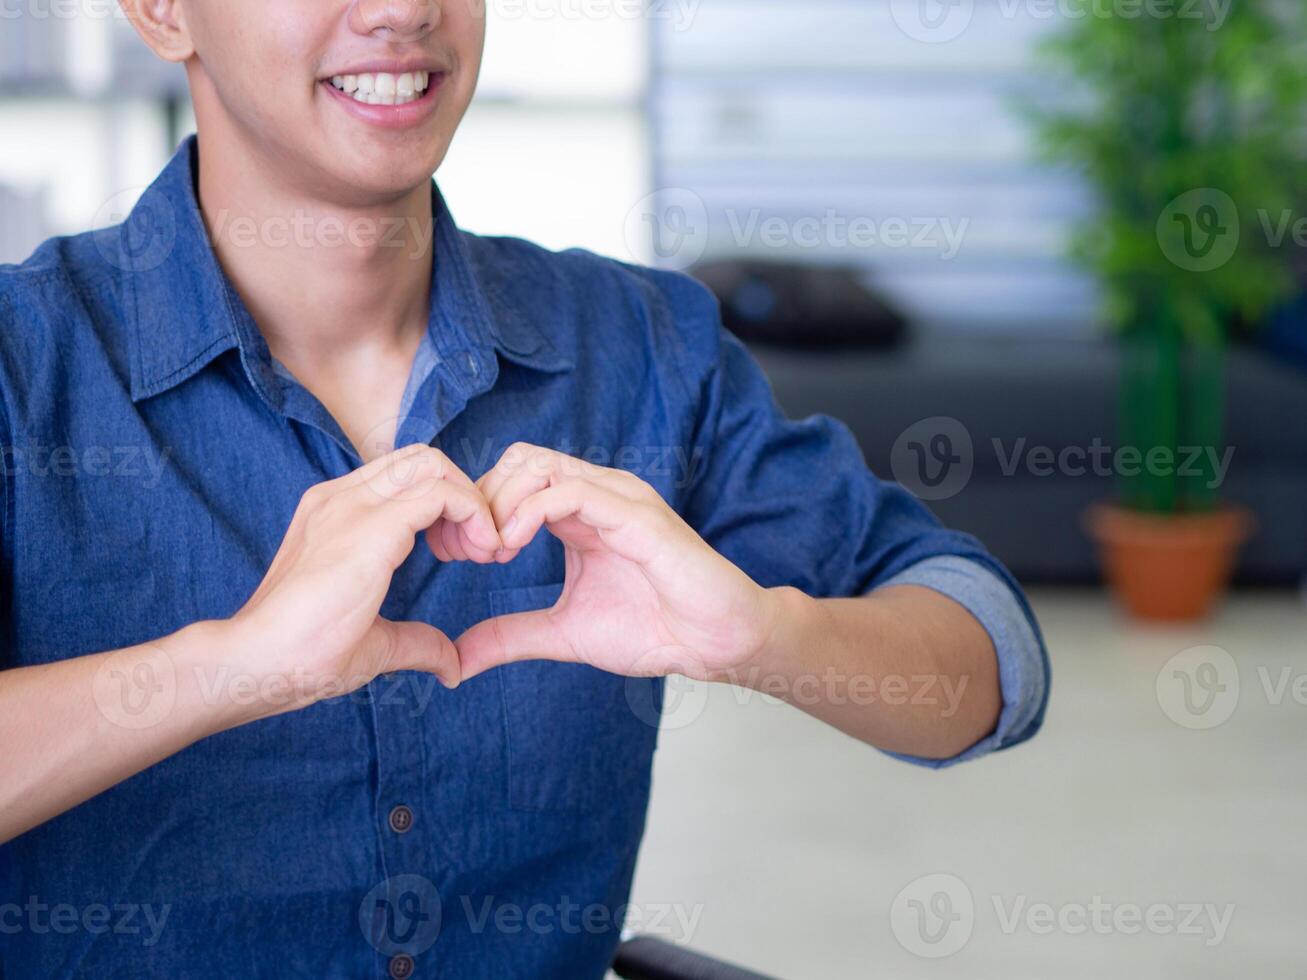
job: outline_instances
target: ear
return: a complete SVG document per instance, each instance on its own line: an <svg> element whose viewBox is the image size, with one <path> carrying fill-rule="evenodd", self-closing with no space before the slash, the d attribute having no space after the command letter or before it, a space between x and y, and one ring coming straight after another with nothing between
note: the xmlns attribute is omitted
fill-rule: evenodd
<svg viewBox="0 0 1307 980"><path fill-rule="evenodd" d="M127 18L145 42L159 57L171 62L184 62L194 54L195 50L185 19L182 0L120 0L121 6Z"/></svg>

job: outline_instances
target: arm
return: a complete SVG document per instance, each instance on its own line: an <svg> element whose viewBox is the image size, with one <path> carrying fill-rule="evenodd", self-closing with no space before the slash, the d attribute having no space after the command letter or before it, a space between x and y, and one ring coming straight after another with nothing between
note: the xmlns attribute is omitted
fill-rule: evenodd
<svg viewBox="0 0 1307 980"><path fill-rule="evenodd" d="M1049 685L1049 663L1035 618L1015 581L975 538L946 528L901 486L876 479L849 427L826 415L791 420L784 415L759 364L740 342L721 327L714 300L688 283L668 288L692 294L682 301L682 333L687 340L684 375L694 379L695 420L691 458L703 459L685 483L677 509L710 546L765 587L789 586L812 600L792 602L786 654L777 664L781 673L825 673L838 662L874 693L886 693L891 700L862 698L864 711L854 713L852 703L807 709L860 738L865 726L893 716L910 730L930 721L931 737L888 742L874 734L872 741L904 760L936 768L1014 745L1032 736L1041 724ZM890 590L917 586L916 599L890 601ZM882 643L892 631L904 641L889 648ZM904 704L899 675L905 675L911 689ZM833 632L836 650L827 649Z"/></svg>
<svg viewBox="0 0 1307 980"><path fill-rule="evenodd" d="M964 606L934 590L912 584L894 585L855 599L814 599L794 587L763 588L712 548L645 483L633 474L594 465L544 447L516 444L478 482L500 527L508 561L545 526L564 543L568 580L552 609L511 614L475 625L456 640L464 676L523 658L571 660L629 676L685 675L696 679L741 684L787 699L847 733L881 748L933 758L953 756L994 730L1002 704L994 646L985 628ZM930 705L898 690L903 685L921 687L924 679L933 685Z"/></svg>
<svg viewBox="0 0 1307 980"><path fill-rule="evenodd" d="M305 495L264 580L246 605L229 621L196 623L157 642L0 673L0 844L209 735L356 690L380 674L396 670L427 670L452 687L460 681L456 652L447 636L428 624L382 620L378 613L394 572L410 552L421 531L438 559L493 563L501 541L485 502L467 477L435 449L414 445L373 462L346 476L311 488Z"/></svg>
<svg viewBox="0 0 1307 980"><path fill-rule="evenodd" d="M0 843L11 839L205 737L257 717L250 708L238 709L230 703L206 703L199 680L206 665L220 663L228 643L224 641L226 623L197 623L154 643L0 673L0 790Z"/></svg>
<svg viewBox="0 0 1307 980"><path fill-rule="evenodd" d="M961 604L931 589L911 584L885 587L860 598L816 599L788 586L771 590L778 609L774 630L755 658L731 676L734 682L780 698L852 736L884 750L929 759L946 759L960 754L995 730L1003 703L995 647L984 627Z"/></svg>
<svg viewBox="0 0 1307 980"><path fill-rule="evenodd" d="M712 295L686 277L646 271L664 296L651 313L681 358L667 358L663 392L685 427L687 467L665 498L633 473L601 467L540 447L517 443L478 481L499 524L510 558L544 526L564 545L566 581L558 602L550 609L516 614L474 626L456 641L466 676L507 661L536 658L577 661L628 676L681 675L746 684L786 698L851 735L918 763L939 766L1023 741L1039 728L1046 698L1049 666L1035 625L1015 583L973 537L947 530L905 490L873 476L849 428L824 415L793 422L780 411L764 373L740 342L723 329ZM984 589L969 589L965 572L921 574L926 563L958 562ZM919 680L904 704L898 683L924 677L936 687L922 705Z"/></svg>
<svg viewBox="0 0 1307 980"><path fill-rule="evenodd" d="M979 561L953 556L935 556L918 561L868 593L866 600L889 612L889 599L914 593L915 602L897 602L905 616L900 624L921 637L921 648L908 662L910 674L876 662L894 651L875 647L855 649L850 656L863 665L861 674L852 674L847 681L828 686L844 715L850 707L874 708L907 730L923 724L934 740L894 747L873 736L869 740L905 760L936 767L958 762L1013 743L1028 735L1041 709L1047 681L1043 647L1030 616L1011 585ZM806 646L802 616L794 616L789 638L773 643L782 664L802 659L802 651L831 648ZM810 711L854 735L859 735L813 703ZM847 606L844 600L812 600L817 606ZM963 664L947 667L938 662L950 653ZM965 666L980 650L977 671ZM857 713L865 722L872 711ZM838 635L831 643L840 647Z"/></svg>

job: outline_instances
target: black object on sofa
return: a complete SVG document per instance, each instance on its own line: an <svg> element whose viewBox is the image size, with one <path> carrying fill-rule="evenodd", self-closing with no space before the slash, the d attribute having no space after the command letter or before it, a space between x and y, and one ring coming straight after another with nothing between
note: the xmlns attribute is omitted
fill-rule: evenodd
<svg viewBox="0 0 1307 980"><path fill-rule="evenodd" d="M1117 349L1112 341L937 337L915 340L891 351L814 351L754 343L749 345L770 378L779 403L792 418L823 412L843 420L853 431L873 472L893 480L892 449L905 429L922 419L944 417L959 420L971 437L974 469L963 490L927 504L946 524L976 534L1025 582L1085 583L1099 580L1098 561L1080 523L1086 506L1114 495L1112 475L1070 474L1057 465L1045 476L1043 446L1055 457L1070 448L1073 459L1096 444L1116 449ZM1307 566L1307 374L1255 350L1236 348L1229 353L1226 442L1234 451L1222 492L1226 500L1252 508L1260 528L1242 553L1236 580L1245 584L1296 584Z"/></svg>
<svg viewBox="0 0 1307 980"><path fill-rule="evenodd" d="M745 342L762 342L806 349L839 348L888 348L898 345L906 335L907 319L883 296L867 287L863 271L853 267L809 265L751 259L726 259L698 265L690 272L718 296L724 325Z"/></svg>

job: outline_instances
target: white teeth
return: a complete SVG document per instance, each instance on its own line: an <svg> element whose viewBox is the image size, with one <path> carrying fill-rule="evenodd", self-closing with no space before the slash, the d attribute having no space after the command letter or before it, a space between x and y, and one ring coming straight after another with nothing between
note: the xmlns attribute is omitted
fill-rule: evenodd
<svg viewBox="0 0 1307 980"><path fill-rule="evenodd" d="M429 87L430 74L427 70L397 75L390 73L377 73L333 76L330 81L335 88L352 96L356 101L366 104L402 105L414 101L422 96Z"/></svg>

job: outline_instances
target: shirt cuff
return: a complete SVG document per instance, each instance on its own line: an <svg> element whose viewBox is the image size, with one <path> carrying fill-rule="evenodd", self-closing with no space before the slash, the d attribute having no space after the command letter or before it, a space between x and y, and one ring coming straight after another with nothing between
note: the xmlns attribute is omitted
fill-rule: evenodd
<svg viewBox="0 0 1307 980"><path fill-rule="evenodd" d="M942 768L975 758L1019 742L1028 731L1042 704L1047 680L1044 668L1045 656L1042 644L1029 617L1011 588L994 573L979 563L965 558L944 555L928 558L913 565L879 586L916 585L932 589L956 601L969 611L988 632L997 654L1003 705L995 731L965 751L951 758L940 760L887 752L892 757L925 767Z"/></svg>

